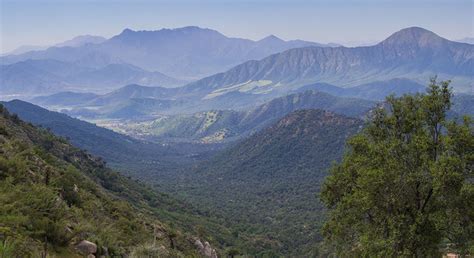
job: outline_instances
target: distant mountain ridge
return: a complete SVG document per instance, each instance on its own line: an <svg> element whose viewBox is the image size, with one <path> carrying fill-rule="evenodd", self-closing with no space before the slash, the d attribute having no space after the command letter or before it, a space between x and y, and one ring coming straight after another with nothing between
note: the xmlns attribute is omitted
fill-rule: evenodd
<svg viewBox="0 0 474 258"><path fill-rule="evenodd" d="M128 84L139 84L151 86L174 86L182 84L164 76L160 72L175 77L197 78L201 76L221 72L182 86L175 99L185 97L187 101L213 100L216 106L229 102L236 102L230 98L220 102L230 94L247 96L252 100L262 98L266 101L271 98L281 96L302 86L317 83L326 83L342 87L351 87L357 85L400 78L405 78L423 84L432 76L439 75L440 79L452 79L455 90L469 93L474 91L474 45L450 41L422 28L413 27L400 30L378 44L371 46L350 48L344 47L321 47L321 44L297 40L284 41L272 35L258 41L226 37L217 31L195 27L185 27L177 29L164 29L156 31L134 31L127 28L119 34L99 44L87 44L80 47L53 47L43 51L35 51L15 56L5 56L0 58L2 64L18 65L20 61L27 62L49 59L88 69L87 73L80 73L72 81L59 77L55 77L36 66L33 73L14 70L13 74L2 75L3 83L9 90L9 95L32 91L54 91L52 93L71 89L71 85L96 85L94 89L102 85L116 88ZM128 67L127 72L110 67ZM1 70L10 70L9 66Z"/></svg>
<svg viewBox="0 0 474 258"><path fill-rule="evenodd" d="M290 41L284 41L275 37L268 37L258 41L227 37L217 31L193 26L174 29L163 29L155 31L134 31L126 28L119 34L105 41L95 44L86 44L76 48L66 47L53 47L43 51L35 51L13 56L5 56L0 59L2 64L9 64L30 59L54 59L65 62L72 62L85 64L94 67L115 63L128 63L150 71L159 71L177 78L195 79L223 71L245 61L252 59L260 59L269 55L292 48L307 46L329 46L317 43L298 40Z"/></svg>
<svg viewBox="0 0 474 258"><path fill-rule="evenodd" d="M282 98L288 95L303 93L307 90L325 92L338 97L363 99L377 101L383 100L387 96L391 94L400 95L425 91L425 87L408 79L397 78L387 81L379 81L347 88L338 87L330 84L320 83L306 85L284 93L280 96L271 94L247 94L246 92L234 91L206 99L193 99L193 92L182 92L181 88L150 87L132 84L103 95L99 95L79 93L65 93L33 98L30 102L58 111L63 110L70 115L87 119L96 118L113 118L145 120L153 116L189 117L199 113L203 114L210 110L249 110L270 102L274 99ZM334 111L334 103L340 103L338 100L333 103L327 101L327 106L317 106L321 108L327 108ZM348 104L352 103L347 98ZM322 100L328 99L324 96ZM61 98L69 99L65 101ZM358 115L354 113L348 115Z"/></svg>
<svg viewBox="0 0 474 258"><path fill-rule="evenodd" d="M442 38L430 31L416 27L412 27L397 32L375 46L349 48L343 47L328 48L314 47L307 47L291 49L281 53L275 54L258 61L248 61L225 72L214 75L189 84L183 88L183 92L194 92L203 98L210 98L219 94L237 91L256 94L276 92L283 92L313 83L321 82L347 87L370 82L387 80L395 78L405 78L424 83L432 76L437 74L443 79L452 79L455 90L471 92L474 85L474 45L455 42Z"/></svg>
<svg viewBox="0 0 474 258"><path fill-rule="evenodd" d="M88 44L99 44L107 40L107 39L101 36L85 35L81 35L75 37L71 39L54 45L56 47L79 47Z"/></svg>
<svg viewBox="0 0 474 258"><path fill-rule="evenodd" d="M127 64L112 64L99 68L92 68L78 64L60 61L52 59L44 59L36 60L30 59L13 64L0 66L0 83L3 87L0 91L0 95L16 94L20 93L24 95L32 95L53 93L68 90L77 90L97 92L105 92L123 85L134 83L139 83L143 85L154 85L177 86L186 83L158 72L148 72L138 67Z"/></svg>
<svg viewBox="0 0 474 258"><path fill-rule="evenodd" d="M96 44L104 42L107 39L101 36L85 35L81 35L73 38L69 40L55 44L52 46L45 46L27 45L21 46L9 52L8 52L1 54L2 56L13 55L18 55L23 54L27 52L34 51L39 51L44 50L50 47L78 47L82 46L86 44Z"/></svg>
<svg viewBox="0 0 474 258"><path fill-rule="evenodd" d="M407 79L396 78L386 81L378 81L364 84L348 88L344 88L324 83L317 83L303 86L297 90L299 92L307 90L314 90L328 93L329 94L340 97L347 97L379 101L383 101L388 96L392 94L399 96L405 94L426 93L426 86Z"/></svg>
<svg viewBox="0 0 474 258"><path fill-rule="evenodd" d="M463 43L474 44L474 37L467 37L457 40L455 40L455 41Z"/></svg>
<svg viewBox="0 0 474 258"><path fill-rule="evenodd" d="M309 90L301 93L293 94L275 99L252 109L242 111L226 110L217 110L205 111L192 114L187 114L163 116L156 119L142 122L133 122L129 121L122 123L119 129L124 132L135 137L161 142L164 141L217 143L233 141L247 137L252 134L259 131L277 120L288 114L297 110L308 109L322 109L349 116L361 117L377 104L371 101L351 98L342 98L333 96L326 93Z"/></svg>

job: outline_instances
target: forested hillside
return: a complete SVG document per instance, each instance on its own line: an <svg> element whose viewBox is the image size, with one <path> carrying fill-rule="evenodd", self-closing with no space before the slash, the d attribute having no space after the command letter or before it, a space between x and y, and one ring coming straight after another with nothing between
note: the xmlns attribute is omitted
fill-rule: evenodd
<svg viewBox="0 0 474 258"><path fill-rule="evenodd" d="M207 245L199 245L198 241L202 243L209 241L225 245L227 240L219 237L212 237L211 232L215 229L221 237L226 235L226 229L201 219L190 206L176 201L166 195L155 193L149 188L122 176L106 167L102 160L70 145L65 139L56 137L46 130L37 128L20 120L17 115L11 115L4 107L0 105L0 202L0 251L2 257L28 257L46 253L51 256L68 257L78 256L83 245L93 248L82 252L83 256L92 253L99 255L142 257L147 251L149 255L162 256L196 256L205 251L201 246L212 248Z"/></svg>
<svg viewBox="0 0 474 258"><path fill-rule="evenodd" d="M245 110L214 110L199 112L191 114L171 115L165 115L153 120L135 122L131 121L119 124L115 123L107 126L138 138L160 142L171 142L175 141L182 142L194 142L215 143L228 142L247 137L252 134L259 131L277 121L286 115L294 111L304 109L323 109L340 114L356 117L361 117L375 106L376 102L361 99L336 97L327 93L310 90L301 92L274 99L256 107Z"/></svg>
<svg viewBox="0 0 474 258"><path fill-rule="evenodd" d="M138 140L72 117L64 114L48 110L24 101L18 100L14 100L3 103L11 113L15 113L23 120L45 128L49 128L56 135L67 138L72 144L93 154L106 159L107 163L116 168L120 168L124 172L128 174L132 174L140 172L141 174L152 169L156 173L173 171L179 166L192 163L193 161L200 160L212 153L216 146L210 145L186 144L155 144Z"/></svg>
<svg viewBox="0 0 474 258"><path fill-rule="evenodd" d="M330 164L342 156L346 138L358 131L364 123L360 120L320 110L300 110L286 116L273 125L252 136L233 147L224 151L209 161L199 165L193 171L187 171L177 185L173 187L177 194L228 219L228 223L239 237L252 240L242 251L249 254L270 255L282 254L288 256L309 256L314 254L314 248L320 240L319 228L323 220L323 208L316 198L322 181L325 177Z"/></svg>

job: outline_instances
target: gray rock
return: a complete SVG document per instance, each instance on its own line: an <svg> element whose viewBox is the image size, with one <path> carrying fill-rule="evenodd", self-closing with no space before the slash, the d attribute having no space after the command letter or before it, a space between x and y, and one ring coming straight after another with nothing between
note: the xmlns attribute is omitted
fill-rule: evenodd
<svg viewBox="0 0 474 258"><path fill-rule="evenodd" d="M198 250L200 254L201 254L205 257L212 258L217 258L217 253L215 249L208 243L210 242L205 241L203 245L202 241L200 239L196 239L194 242L194 244Z"/></svg>
<svg viewBox="0 0 474 258"><path fill-rule="evenodd" d="M97 251L97 246L96 244L86 240L82 240L81 242L76 245L76 249L81 253L85 255L95 254Z"/></svg>

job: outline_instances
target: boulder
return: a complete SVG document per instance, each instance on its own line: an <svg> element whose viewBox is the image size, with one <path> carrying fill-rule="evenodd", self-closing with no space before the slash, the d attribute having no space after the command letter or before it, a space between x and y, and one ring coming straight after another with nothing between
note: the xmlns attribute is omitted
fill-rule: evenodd
<svg viewBox="0 0 474 258"><path fill-rule="evenodd" d="M75 246L78 251L82 254L88 256L86 255L95 254L97 251L97 246L96 244L86 240L83 240L80 242Z"/></svg>
<svg viewBox="0 0 474 258"><path fill-rule="evenodd" d="M196 239L194 243L194 244L198 250L204 250L204 246L200 240L198 239Z"/></svg>
<svg viewBox="0 0 474 258"><path fill-rule="evenodd" d="M217 253L215 249L208 243L210 242L205 241L203 245L202 241L199 239L195 239L194 244L196 248L199 252L201 254L205 257L212 258L217 258Z"/></svg>
<svg viewBox="0 0 474 258"><path fill-rule="evenodd" d="M206 257L213 258L217 258L217 254L215 248L214 250L207 240L204 244L204 248L203 253Z"/></svg>

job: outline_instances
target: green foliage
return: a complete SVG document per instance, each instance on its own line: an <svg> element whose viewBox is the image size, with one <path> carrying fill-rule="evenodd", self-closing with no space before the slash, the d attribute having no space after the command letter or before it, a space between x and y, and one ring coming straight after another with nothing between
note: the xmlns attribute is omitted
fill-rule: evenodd
<svg viewBox="0 0 474 258"><path fill-rule="evenodd" d="M244 254L272 257L272 255L301 256L306 255L315 243L322 239L318 232L324 217L323 205L313 201L332 162L342 156L344 143L347 136L355 133L363 123L360 119L351 118L320 110L301 110L288 115L275 124L226 150L209 161L199 165L196 169L183 172L183 179L171 187L177 194L208 210L210 215L217 217L219 221L231 227L233 235L238 240L237 249Z"/></svg>
<svg viewBox="0 0 474 258"><path fill-rule="evenodd" d="M157 258L167 256L169 256L169 252L162 246L155 245L151 243L146 244L135 247L132 251L130 255L131 258L140 258L144 257L153 258Z"/></svg>
<svg viewBox="0 0 474 258"><path fill-rule="evenodd" d="M212 149L212 146L200 144L180 144L166 145L147 143L132 138L78 119L73 118L61 113L50 111L30 103L18 100L14 100L3 104L9 111L17 114L22 119L44 128L51 128L51 132L59 136L68 138L73 145L82 149L86 150L92 154L105 158L110 165L115 168L120 168L121 172L128 174L140 179L147 177L155 177L157 173L164 174L175 175L174 170L184 164L189 164L196 159L201 159L208 155L207 153ZM52 134L44 134L42 146L47 149L51 148ZM64 138L53 137L55 141L65 142ZM0 134L2 134L2 126L0 126ZM188 154L193 152L193 156Z"/></svg>
<svg viewBox="0 0 474 258"><path fill-rule="evenodd" d="M341 163L333 167L323 186L321 197L329 209L329 217L323 229L326 242L327 252L334 252L341 256L376 256L393 257L397 256L416 257L437 256L448 249L465 255L474 244L474 192L473 177L474 151L473 122L467 116L461 124L446 119L446 114L451 106L451 93L448 82L437 83L433 78L426 95L404 96L400 98L391 97L387 98L387 107L376 110L365 130L348 141L349 150Z"/></svg>
<svg viewBox="0 0 474 258"><path fill-rule="evenodd" d="M10 238L3 238L5 239L1 242L0 243L0 257L13 257L14 255L15 249L18 248L11 240Z"/></svg>
<svg viewBox="0 0 474 258"><path fill-rule="evenodd" d="M186 232L201 221L191 215L191 209L187 209L168 196L160 194L107 168L101 159L95 158L85 152L71 146L63 139L57 138L46 130L41 130L10 115L5 108L0 115L0 127L6 130L0 136L0 256L5 257L29 257L45 253L52 256L69 257L75 253L73 245L85 239L94 242L98 245L99 254L108 254L115 257L128 255L135 248L155 239L158 246L167 246L161 253L167 253L169 236L173 239L172 255L195 255L197 251L188 239L193 236ZM155 234L158 226L162 239L157 240ZM202 220L204 226L213 225L207 221ZM175 222L174 226L168 226L166 222Z"/></svg>

